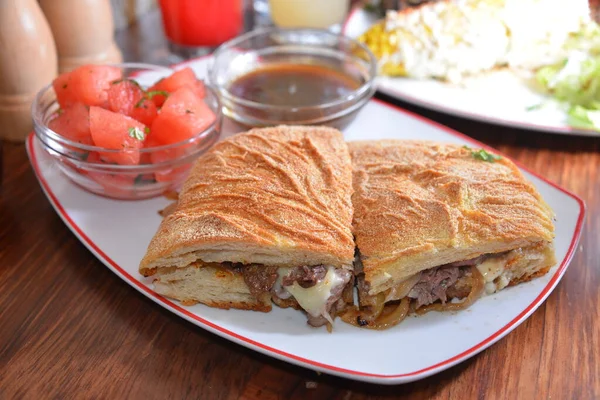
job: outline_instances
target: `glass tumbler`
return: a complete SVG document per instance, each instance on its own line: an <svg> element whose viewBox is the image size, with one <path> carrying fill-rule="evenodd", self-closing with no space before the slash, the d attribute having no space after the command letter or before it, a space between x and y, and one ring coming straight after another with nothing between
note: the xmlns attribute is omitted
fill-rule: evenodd
<svg viewBox="0 0 600 400"><path fill-rule="evenodd" d="M208 54L221 44L242 33L244 26L243 10L244 0L160 0L160 5L164 29L169 42L169 48L171 52L185 59Z"/></svg>
<svg viewBox="0 0 600 400"><path fill-rule="evenodd" d="M335 33L340 33L342 24L348 12L350 1L346 0L269 0L271 17L275 25L281 28L304 28L327 29Z"/></svg>

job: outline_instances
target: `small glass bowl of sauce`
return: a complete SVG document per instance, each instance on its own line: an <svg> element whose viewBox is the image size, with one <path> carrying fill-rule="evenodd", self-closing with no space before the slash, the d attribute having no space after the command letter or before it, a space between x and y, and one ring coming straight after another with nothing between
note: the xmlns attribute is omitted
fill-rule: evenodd
<svg viewBox="0 0 600 400"><path fill-rule="evenodd" d="M285 124L308 125L325 125L341 128L351 121L375 92L376 59L367 48L355 40L323 30L303 29L279 29L275 28L254 31L227 42L216 50L209 72L209 80L220 94L224 114L243 125L251 127Z"/></svg>

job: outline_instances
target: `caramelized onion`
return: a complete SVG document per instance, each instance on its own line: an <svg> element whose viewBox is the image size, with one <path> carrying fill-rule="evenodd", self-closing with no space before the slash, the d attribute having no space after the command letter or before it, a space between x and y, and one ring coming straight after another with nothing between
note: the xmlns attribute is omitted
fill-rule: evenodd
<svg viewBox="0 0 600 400"><path fill-rule="evenodd" d="M409 312L410 306L410 299L405 296L398 305L389 305L387 306L381 301L382 306L377 305L377 309L371 309L369 314L363 314L360 309L354 308L350 309L341 315L341 319L345 322L358 327L377 330L384 330L396 325L406 318ZM374 317L375 313L372 312L378 312L376 317Z"/></svg>
<svg viewBox="0 0 600 400"><path fill-rule="evenodd" d="M410 300L408 297L404 297L397 306L387 306L386 309L393 308L389 313L385 313L381 315L376 319L374 323L369 323L366 327L370 329L382 330L387 329L398 324L405 319L409 312L410 306Z"/></svg>
<svg viewBox="0 0 600 400"><path fill-rule="evenodd" d="M380 316L384 309L385 305L385 295L382 293L380 293L375 296L375 302L374 304L370 306L371 314L365 318L369 321L374 321Z"/></svg>
<svg viewBox="0 0 600 400"><path fill-rule="evenodd" d="M475 266L470 266L471 276L471 290L469 294L465 299L465 300L459 303L453 303L449 302L445 303L434 303L418 308L415 312L416 314L421 315L431 311L459 311L467 308L475 302L481 295L484 289L484 278Z"/></svg>
<svg viewBox="0 0 600 400"><path fill-rule="evenodd" d="M370 296L369 299L374 301L371 305L363 307L362 310L356 307L349 308L339 316L344 322L361 327L376 320L384 310L385 304L385 296L382 292L374 296Z"/></svg>

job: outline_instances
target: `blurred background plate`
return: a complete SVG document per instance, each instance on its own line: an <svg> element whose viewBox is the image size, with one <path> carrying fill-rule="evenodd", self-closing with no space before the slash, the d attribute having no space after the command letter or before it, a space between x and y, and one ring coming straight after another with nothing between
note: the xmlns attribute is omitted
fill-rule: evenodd
<svg viewBox="0 0 600 400"><path fill-rule="evenodd" d="M508 70L500 70L466 80L464 84L454 85L431 79L394 78L381 76L377 78L377 90L396 99L437 111L464 118L516 128L535 130L549 133L592 136L600 136L599 131L572 128L567 123L567 116L558 103L535 92L525 85L524 80ZM343 33L353 38L357 38L382 16L358 7L353 9L343 27ZM543 102L547 102L543 107L532 110L527 110Z"/></svg>

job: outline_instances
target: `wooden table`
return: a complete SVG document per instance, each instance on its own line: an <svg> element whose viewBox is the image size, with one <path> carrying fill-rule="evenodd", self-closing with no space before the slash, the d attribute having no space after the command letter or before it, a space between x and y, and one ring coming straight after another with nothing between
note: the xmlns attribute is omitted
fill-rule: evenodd
<svg viewBox="0 0 600 400"><path fill-rule="evenodd" d="M161 308L134 290L100 263L65 226L47 201L31 170L23 145L4 145L4 180L0 195L0 399L83 398L303 399L383 399L400 398L423 399L600 399L600 245L600 139L562 136L511 129L459 119L394 102L494 146L536 172L578 194L587 202L588 212L580 245L565 276L546 302L520 327L489 349L467 361L442 373L415 383L398 386L376 386L323 375L266 357L204 331ZM117 35L126 59L158 62L166 60L165 44L157 14L152 14L137 25Z"/></svg>

